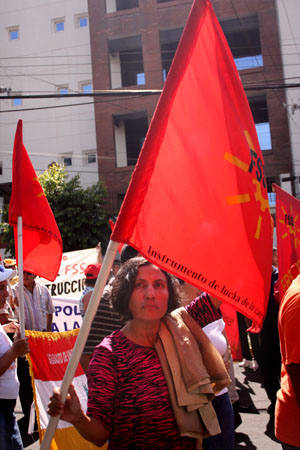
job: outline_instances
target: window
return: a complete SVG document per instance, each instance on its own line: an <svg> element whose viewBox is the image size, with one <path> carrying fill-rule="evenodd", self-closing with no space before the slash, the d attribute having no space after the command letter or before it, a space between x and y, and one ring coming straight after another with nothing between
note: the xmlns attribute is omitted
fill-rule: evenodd
<svg viewBox="0 0 300 450"><path fill-rule="evenodd" d="M96 151L97 150L88 150L83 152L83 162L85 165L88 164L93 164L97 162Z"/></svg>
<svg viewBox="0 0 300 450"><path fill-rule="evenodd" d="M12 101L12 106L14 107L21 106L23 102L22 103L22 98L13 98ZM13 92L14 96L20 95L21 97L21 92Z"/></svg>
<svg viewBox="0 0 300 450"><path fill-rule="evenodd" d="M68 94L69 90L67 85L63 85L65 86L59 86L58 89L58 94L60 95L64 95Z"/></svg>
<svg viewBox="0 0 300 450"><path fill-rule="evenodd" d="M93 89L92 88L92 82L88 81L86 82L84 82L80 83L80 87L79 88L82 93L91 93Z"/></svg>
<svg viewBox="0 0 300 450"><path fill-rule="evenodd" d="M71 166L72 164L72 158L71 154L66 155L62 156L62 162L67 168L67 166Z"/></svg>
<svg viewBox="0 0 300 450"><path fill-rule="evenodd" d="M261 150L272 150L271 134L268 113L266 98L264 95L254 97L249 97L249 103L252 113L256 129Z"/></svg>
<svg viewBox="0 0 300 450"><path fill-rule="evenodd" d="M91 153L87 154L87 163L89 164L96 163L96 153Z"/></svg>
<svg viewBox="0 0 300 450"><path fill-rule="evenodd" d="M163 3L171 1L172 0L157 0L157 3Z"/></svg>
<svg viewBox="0 0 300 450"><path fill-rule="evenodd" d="M125 38L115 39L108 42L110 57L111 81L111 85L113 89L128 86L142 85L145 84L145 80L141 36L138 35Z"/></svg>
<svg viewBox="0 0 300 450"><path fill-rule="evenodd" d="M163 80L165 81L168 73L176 51L183 29L182 27L177 29L167 30L160 31L160 40L161 56L163 75Z"/></svg>
<svg viewBox="0 0 300 450"><path fill-rule="evenodd" d="M79 15L81 16L77 16L77 21L76 21L78 29L79 28L87 27L88 25L88 16L86 15Z"/></svg>
<svg viewBox="0 0 300 450"><path fill-rule="evenodd" d="M222 21L220 23L227 39L229 45L238 70L242 70L263 67L263 60L261 48L259 28L258 19L256 15L247 17Z"/></svg>
<svg viewBox="0 0 300 450"><path fill-rule="evenodd" d="M272 184L274 183L278 184L278 182L276 178L274 177L269 177L271 178L267 178L267 189L269 202L270 206L275 206L276 202L276 194L277 193L273 192Z"/></svg>
<svg viewBox="0 0 300 450"><path fill-rule="evenodd" d="M0 161L0 175L4 174L3 173L3 163L4 162Z"/></svg>
<svg viewBox="0 0 300 450"><path fill-rule="evenodd" d="M8 28L9 38L10 41L17 40L19 39L19 27L15 26L17 27L14 27Z"/></svg>
<svg viewBox="0 0 300 450"><path fill-rule="evenodd" d="M53 21L54 27L54 31L57 32L64 31L65 23L64 18L60 18L58 19L54 19Z"/></svg>
<svg viewBox="0 0 300 450"><path fill-rule="evenodd" d="M117 161L117 167L131 166L135 164L138 158L147 132L148 126L147 112L145 111L122 115L114 116L114 121L115 141Z"/></svg>
<svg viewBox="0 0 300 450"><path fill-rule="evenodd" d="M106 0L106 12L108 13L117 11L130 9L139 7L139 3L138 0Z"/></svg>

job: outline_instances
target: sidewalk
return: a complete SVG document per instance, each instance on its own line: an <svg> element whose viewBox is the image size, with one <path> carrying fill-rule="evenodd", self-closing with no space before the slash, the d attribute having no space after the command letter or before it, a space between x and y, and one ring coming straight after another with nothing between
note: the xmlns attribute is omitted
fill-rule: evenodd
<svg viewBox="0 0 300 450"><path fill-rule="evenodd" d="M277 441L269 427L267 427L270 417L267 411L269 404L265 391L262 386L261 375L259 369L255 372L248 368L244 369L240 368L238 363L234 363L235 374L241 405L250 407L250 412L245 413L241 413L242 423L236 430L235 436L236 440L235 450L282 450L281 446ZM40 447L39 440L26 446L26 450L38 450ZM17 421L22 417L21 408L19 403L17 403L16 411Z"/></svg>
<svg viewBox="0 0 300 450"><path fill-rule="evenodd" d="M237 389L240 397L240 405L247 406L251 409L249 413L241 413L242 423L236 430L235 436L236 440L235 450L241 449L254 450L278 450L282 449L281 444L279 444L274 435L272 429L268 424L270 417L266 410L270 404L265 391L262 386L262 380L260 370L254 371L248 368L244 369L239 367L238 363L234 363L235 376Z"/></svg>

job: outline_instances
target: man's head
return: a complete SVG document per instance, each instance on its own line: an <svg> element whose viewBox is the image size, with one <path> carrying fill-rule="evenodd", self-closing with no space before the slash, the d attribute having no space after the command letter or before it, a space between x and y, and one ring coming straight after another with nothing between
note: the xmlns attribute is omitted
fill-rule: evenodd
<svg viewBox="0 0 300 450"><path fill-rule="evenodd" d="M114 276L116 275L119 270L121 266L120 260L116 259L115 259L112 266L112 271Z"/></svg>
<svg viewBox="0 0 300 450"><path fill-rule="evenodd" d="M32 273L27 271L23 271L23 283L25 287L29 290L32 290L36 276L36 275Z"/></svg>
<svg viewBox="0 0 300 450"><path fill-rule="evenodd" d="M101 268L101 264L96 264L89 264L86 268L84 272L86 278L85 283L88 286L94 286L100 270Z"/></svg>

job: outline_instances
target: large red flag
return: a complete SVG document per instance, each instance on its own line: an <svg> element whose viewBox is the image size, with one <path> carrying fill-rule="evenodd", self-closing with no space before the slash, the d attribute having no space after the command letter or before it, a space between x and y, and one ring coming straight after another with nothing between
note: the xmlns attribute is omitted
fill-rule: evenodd
<svg viewBox="0 0 300 450"><path fill-rule="evenodd" d="M267 194L263 160L250 108L225 37L208 0L195 0L163 91L153 118L115 227L112 233L112 241L127 243L137 248L146 258L164 269L230 303L257 324L261 324L265 314L269 291L271 272L272 244L272 225Z"/></svg>
<svg viewBox="0 0 300 450"><path fill-rule="evenodd" d="M283 190L279 186L274 185L276 193L276 229L277 239L278 261L279 283L279 295L281 299L293 280L300 271L300 225L299 221L300 215L300 201Z"/></svg>
<svg viewBox="0 0 300 450"><path fill-rule="evenodd" d="M22 215L23 227L23 270L31 272L49 280L54 282L60 266L62 255L62 245L61 236L51 209L23 144L22 131L22 121L19 119L17 127L14 144L13 159L12 191L9 208L9 223L14 227L15 241L15 246L18 264L17 237L17 218Z"/></svg>

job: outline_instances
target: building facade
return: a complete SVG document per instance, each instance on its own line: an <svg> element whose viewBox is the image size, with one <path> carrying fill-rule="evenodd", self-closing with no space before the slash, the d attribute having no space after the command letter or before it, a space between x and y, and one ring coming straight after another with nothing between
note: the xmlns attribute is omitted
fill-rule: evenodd
<svg viewBox="0 0 300 450"><path fill-rule="evenodd" d="M1 95L8 98L0 100L0 197L9 200L12 177L12 157L14 136L18 119L23 119L23 140L36 172L41 173L53 162L64 163L70 176L79 174L82 186L87 187L99 180L98 173L95 122L93 98L63 98L63 94L87 92L93 91L90 51L88 9L87 0L32 0L24 2L23 0L1 0L0 5L0 79ZM56 95L58 98L45 98L27 99L21 97L31 95Z"/></svg>
<svg viewBox="0 0 300 450"><path fill-rule="evenodd" d="M91 51L94 89L161 89L168 72L193 1L171 0L88 0L90 27ZM287 115L284 105L286 101L284 90L271 88L273 84L282 83L283 75L275 0L212 0L212 4L226 36L233 55L249 100L265 161L271 204L275 204L272 192L272 183L293 176L293 172ZM96 127L99 173L109 189L112 210L119 207L124 195L159 96L141 97L133 94L129 97L114 97L108 102L100 101L95 104Z"/></svg>
<svg viewBox="0 0 300 450"><path fill-rule="evenodd" d="M283 67L284 83L293 87L286 88L286 100L285 107L287 111L290 135L290 142L291 146L294 171L294 176L290 182L286 181L286 190L291 193L291 185L294 185L295 196L300 199L300 106L300 90L299 86L300 72L300 31L299 27L300 7L299 1L295 0L276 0L277 6L277 12L280 35L280 44ZM292 86L298 84L298 87Z"/></svg>

